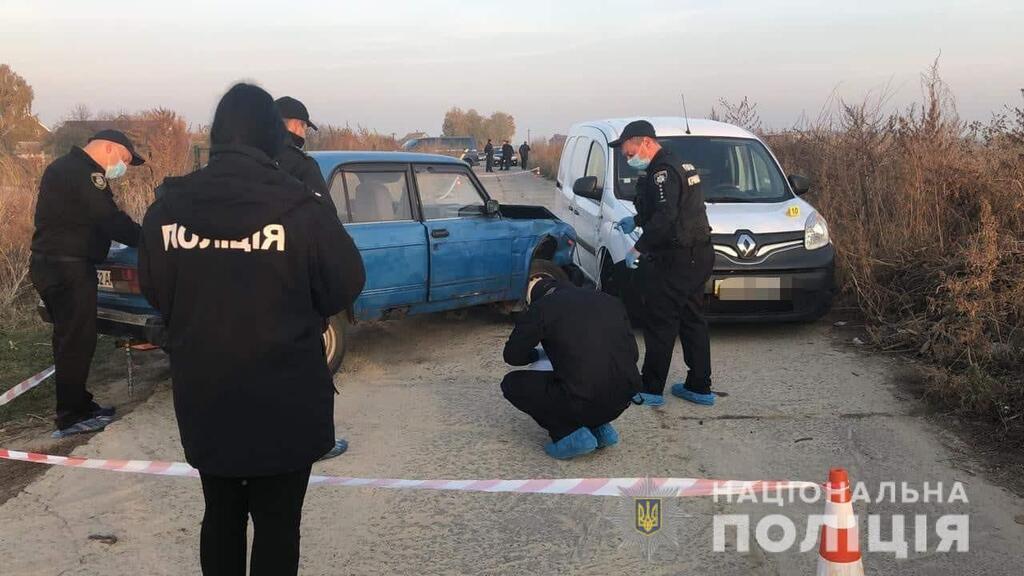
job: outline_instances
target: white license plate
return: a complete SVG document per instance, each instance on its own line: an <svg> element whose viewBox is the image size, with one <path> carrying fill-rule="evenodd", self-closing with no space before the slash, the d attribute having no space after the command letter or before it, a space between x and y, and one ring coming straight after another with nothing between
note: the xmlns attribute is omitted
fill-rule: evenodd
<svg viewBox="0 0 1024 576"><path fill-rule="evenodd" d="M782 282L780 277L733 277L714 281L714 294L719 300L728 301L777 301L782 299Z"/></svg>
<svg viewBox="0 0 1024 576"><path fill-rule="evenodd" d="M114 287L112 281L111 274L111 270L97 270L98 288L104 288L113 289Z"/></svg>

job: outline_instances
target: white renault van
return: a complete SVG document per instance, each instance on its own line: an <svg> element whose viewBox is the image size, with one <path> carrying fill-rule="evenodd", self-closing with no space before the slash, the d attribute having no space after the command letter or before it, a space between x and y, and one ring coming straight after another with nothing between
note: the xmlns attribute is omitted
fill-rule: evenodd
<svg viewBox="0 0 1024 576"><path fill-rule="evenodd" d="M814 320L829 311L834 291L834 251L824 218L807 202L798 197L808 190L808 179L795 175L785 176L776 158L757 136L739 127L709 120L686 119L679 117L643 118L653 124L661 145L673 151L682 162L695 165L700 175L716 257L713 275L705 287L708 318L720 320ZM638 172L627 164L619 151L608 146L628 123L641 117L583 122L572 127L564 146L557 178L555 214L573 226L577 233L576 265L601 289L622 297L633 315L639 307L637 272L627 271L621 261L643 231L625 235L612 224L636 212L633 201Z"/></svg>

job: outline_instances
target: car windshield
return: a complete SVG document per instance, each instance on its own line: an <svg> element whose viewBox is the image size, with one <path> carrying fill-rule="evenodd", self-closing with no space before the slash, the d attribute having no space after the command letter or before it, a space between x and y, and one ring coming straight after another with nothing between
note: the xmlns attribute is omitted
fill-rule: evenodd
<svg viewBox="0 0 1024 576"><path fill-rule="evenodd" d="M699 173L705 200L710 203L745 202L782 202L790 199L792 195L776 163L762 143L752 139L703 137L688 136L682 137L659 138L659 144L673 152L682 163L692 164ZM627 164L621 152L616 151L616 197L631 201L634 197L638 172Z"/></svg>

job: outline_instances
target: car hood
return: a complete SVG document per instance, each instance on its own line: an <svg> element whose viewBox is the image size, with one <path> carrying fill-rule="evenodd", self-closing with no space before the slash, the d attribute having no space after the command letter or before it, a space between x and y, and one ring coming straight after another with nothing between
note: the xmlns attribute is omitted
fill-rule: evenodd
<svg viewBox="0 0 1024 576"><path fill-rule="evenodd" d="M708 220L714 234L732 234L739 230L747 230L757 234L797 231L804 230L806 219L816 210L809 204L798 197L784 202L772 203L707 203Z"/></svg>

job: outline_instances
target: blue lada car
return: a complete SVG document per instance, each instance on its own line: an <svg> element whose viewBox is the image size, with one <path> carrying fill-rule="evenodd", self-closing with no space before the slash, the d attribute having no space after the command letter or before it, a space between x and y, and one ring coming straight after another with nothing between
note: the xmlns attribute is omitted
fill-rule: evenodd
<svg viewBox="0 0 1024 576"><path fill-rule="evenodd" d="M502 205L490 197L472 170L461 160L439 155L391 152L361 152L313 152L323 172L340 219L361 252L366 271L366 286L351 310L331 319L323 337L330 370L338 370L344 357L346 325L354 322L384 319L498 303L512 309L523 299L528 276L547 275L564 279L571 273L576 232L542 206ZM136 269L137 251L119 246L111 250L107 261L99 267L98 329L101 333L159 344L163 342L163 321L141 294Z"/></svg>

